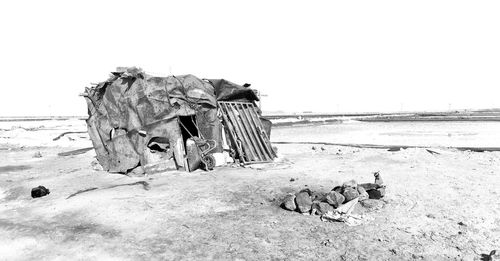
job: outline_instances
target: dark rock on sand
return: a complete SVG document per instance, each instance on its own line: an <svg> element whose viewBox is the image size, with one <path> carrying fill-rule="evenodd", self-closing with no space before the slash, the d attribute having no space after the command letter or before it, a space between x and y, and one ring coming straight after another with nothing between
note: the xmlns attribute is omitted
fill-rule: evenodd
<svg viewBox="0 0 500 261"><path fill-rule="evenodd" d="M282 204L282 208L287 209L285 210L295 211L297 207L295 203L295 195L289 194L285 197L285 198Z"/></svg>
<svg viewBox="0 0 500 261"><path fill-rule="evenodd" d="M349 187L346 187L344 190L343 196L345 197L345 202L348 202L358 197L359 197L359 193L358 193L357 189Z"/></svg>
<svg viewBox="0 0 500 261"><path fill-rule="evenodd" d="M308 188L306 188L301 190L300 189L299 193L304 192L308 193L309 196L311 196L313 192Z"/></svg>
<svg viewBox="0 0 500 261"><path fill-rule="evenodd" d="M343 193L343 187L341 186L337 186L333 188L332 191L334 191L341 194Z"/></svg>
<svg viewBox="0 0 500 261"><path fill-rule="evenodd" d="M385 202L380 200L372 199L368 199L361 202L360 203L362 206L368 209L378 209L382 208L385 204Z"/></svg>
<svg viewBox="0 0 500 261"><path fill-rule="evenodd" d="M381 185L373 183L362 183L357 185L359 186L357 187L361 187L360 186L364 188L365 190L366 191L374 189L379 189L377 188L383 187Z"/></svg>
<svg viewBox="0 0 500 261"><path fill-rule="evenodd" d="M340 205L345 201L345 197L343 195L336 191L330 191L325 197L325 202L331 205L335 208L336 208Z"/></svg>
<svg viewBox="0 0 500 261"><path fill-rule="evenodd" d="M329 204L325 202L320 202L318 203L313 203L311 213L312 214L322 215L327 213L328 212L333 212L334 208Z"/></svg>
<svg viewBox="0 0 500 261"><path fill-rule="evenodd" d="M370 190L367 191L368 194L370 199L379 199L385 196L385 188L381 187L381 188Z"/></svg>
<svg viewBox="0 0 500 261"><path fill-rule="evenodd" d="M369 199L369 195L366 191L362 186L358 186L357 189L357 190L359 194L359 201L363 201L364 200Z"/></svg>
<svg viewBox="0 0 500 261"><path fill-rule="evenodd" d="M295 201L297 208L299 212L304 213L311 211L312 201L309 194L305 191L303 191L296 194Z"/></svg>
<svg viewBox="0 0 500 261"><path fill-rule="evenodd" d="M334 208L329 204L325 202L322 202L318 204L318 214L322 215L327 213L328 212L333 212Z"/></svg>
<svg viewBox="0 0 500 261"><path fill-rule="evenodd" d="M313 193L312 191L311 198L313 202L316 201L324 201L325 195L326 197L326 193L322 192L314 191Z"/></svg>
<svg viewBox="0 0 500 261"><path fill-rule="evenodd" d="M356 189L357 187L357 182L354 180L349 180L351 181L347 181L342 184L342 187L345 189L349 187L352 188Z"/></svg>
<svg viewBox="0 0 500 261"><path fill-rule="evenodd" d="M31 190L31 194L32 198L36 198L45 196L49 194L50 194L50 190L43 186L39 186L37 187L36 187Z"/></svg>

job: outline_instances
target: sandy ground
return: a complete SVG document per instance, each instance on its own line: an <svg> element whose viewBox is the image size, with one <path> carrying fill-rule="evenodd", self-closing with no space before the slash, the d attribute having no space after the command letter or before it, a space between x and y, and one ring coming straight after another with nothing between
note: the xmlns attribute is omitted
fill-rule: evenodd
<svg viewBox="0 0 500 261"><path fill-rule="evenodd" d="M78 155L61 157L57 153L91 145L84 134L71 134L57 141L51 140L63 131L81 129L83 123L67 122L56 126L26 130L7 125L0 133L0 242L0 260L11 260L269 260L481 260L481 255L500 248L500 206L498 202L500 183L500 152L475 153L443 149L433 149L441 154L432 154L423 149L410 149L393 152L384 150L329 146L313 150L307 145L278 145L281 157L276 163L250 168L222 167L210 172L168 172L142 177L131 177L94 170L91 165L95 155L93 151ZM377 210L357 209L375 219L367 224L350 228L342 223L323 223L318 216L306 216L281 209L278 204L286 193L305 188L327 191L346 180L355 179L360 182L373 182L373 171L380 171L388 188L383 208ZM30 189L42 184L52 191L48 196L35 199L30 198ZM276 130L276 137L293 136L296 128ZM94 189L69 198L73 193L86 189ZM139 181L148 182L133 185Z"/></svg>

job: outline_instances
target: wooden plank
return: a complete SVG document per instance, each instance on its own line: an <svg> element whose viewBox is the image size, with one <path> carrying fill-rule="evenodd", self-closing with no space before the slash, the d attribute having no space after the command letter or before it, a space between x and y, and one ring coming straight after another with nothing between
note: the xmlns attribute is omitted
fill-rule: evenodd
<svg viewBox="0 0 500 261"><path fill-rule="evenodd" d="M235 113L232 109L232 105L230 104L224 104L225 108L227 109L229 118L231 119L233 123L236 127L237 134L242 138L245 151L249 157L249 161L254 161L259 158L257 158L249 140L245 134L240 122L236 117Z"/></svg>
<svg viewBox="0 0 500 261"><path fill-rule="evenodd" d="M225 103L221 103L222 105L222 109L223 107L232 123L237 137L240 139L243 150L247 159L247 161L252 161L256 158L255 157L252 152L248 146L248 142L245 138L245 137L242 132L241 134L241 129L233 114L229 109L229 104Z"/></svg>
<svg viewBox="0 0 500 261"><path fill-rule="evenodd" d="M257 157L258 162L259 161L266 161L265 157L260 150L258 146L259 142L255 138L252 133L252 130L254 130L254 126L247 121L246 116L244 113L244 109L239 109L238 105L241 105L245 103L238 102L238 103L233 104L233 108L238 114L242 124L246 132L247 136L251 142L251 147Z"/></svg>
<svg viewBox="0 0 500 261"><path fill-rule="evenodd" d="M231 137L232 138L237 151L241 162L243 163L247 162L246 161L244 157L245 156L241 147L238 141L238 139L234 129L234 127L228 118L225 111L223 110L223 106L224 107L222 103L219 103L219 108L220 106L222 116L229 133Z"/></svg>
<svg viewBox="0 0 500 261"><path fill-rule="evenodd" d="M254 113L250 115L252 116L254 120L258 130L260 134L260 136L266 148L270 154L272 158L276 157L276 155L274 151L270 142L269 138L263 129L262 123L261 122L259 118L258 120L258 114L256 110L254 105L250 105L251 111Z"/></svg>
<svg viewBox="0 0 500 261"><path fill-rule="evenodd" d="M269 157L272 159L275 157L274 152L267 137L267 135L263 135L263 127L253 104L247 104L248 109L249 107L249 112L250 116L256 127L259 138L264 146L265 149Z"/></svg>
<svg viewBox="0 0 500 261"><path fill-rule="evenodd" d="M257 144L256 149L259 153L261 157L261 160L267 161L268 160L272 160L272 158L268 156L268 155L263 146L262 142L258 136L257 132L256 131L257 126L256 126L254 121L250 119L250 116L248 115L249 111L248 113L249 108L245 107L245 103L241 103L240 105L243 116L245 119L247 123L251 133L251 135L253 139L255 144Z"/></svg>
<svg viewBox="0 0 500 261"><path fill-rule="evenodd" d="M256 155L258 160L261 161L266 160L266 159L258 147L258 144L251 130L253 126L248 122L244 113L244 110L239 108L239 104L233 104L233 109L238 113L242 123L242 125L251 143L253 150L254 151Z"/></svg>

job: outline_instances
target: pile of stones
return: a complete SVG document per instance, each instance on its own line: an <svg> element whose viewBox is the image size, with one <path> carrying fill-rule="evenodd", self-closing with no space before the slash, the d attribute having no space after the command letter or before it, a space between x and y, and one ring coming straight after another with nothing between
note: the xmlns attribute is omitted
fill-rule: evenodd
<svg viewBox="0 0 500 261"><path fill-rule="evenodd" d="M360 203L368 199L380 199L385 196L385 186L379 172L374 172L375 182L358 184L354 179L343 183L342 186L338 186L334 188L329 192L325 193L321 192L314 192L307 188L302 190L295 194L288 194L285 198L281 206L285 209L291 211L295 211L306 214L314 214L323 215L329 212L333 212L333 210L346 203L357 198Z"/></svg>

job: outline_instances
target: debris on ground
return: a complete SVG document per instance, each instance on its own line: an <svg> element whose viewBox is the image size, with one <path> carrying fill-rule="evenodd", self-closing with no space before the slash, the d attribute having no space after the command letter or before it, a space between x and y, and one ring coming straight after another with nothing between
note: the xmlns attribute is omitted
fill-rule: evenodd
<svg viewBox="0 0 500 261"><path fill-rule="evenodd" d="M50 194L50 190L43 186L37 186L39 187L32 188L31 193L32 198L37 198L45 196L49 194Z"/></svg>
<svg viewBox="0 0 500 261"><path fill-rule="evenodd" d="M385 186L379 172L374 172L375 183L365 183L359 184L354 180L350 180L343 183L342 186L336 186L330 192L326 193L316 191L312 191L308 188L302 190L295 194L288 194L284 199L281 205L282 208L291 211L296 211L303 214L320 215L322 221L329 222L343 222L350 226L354 226L364 224L374 219L365 215L360 215L352 213L358 203L363 207L372 210L377 210L383 207L386 203L380 200L385 194Z"/></svg>
<svg viewBox="0 0 500 261"><path fill-rule="evenodd" d="M492 250L489 254L481 254L481 261L491 261L500 260L500 253L498 253L498 255L496 250Z"/></svg>
<svg viewBox="0 0 500 261"><path fill-rule="evenodd" d="M149 183L145 181L139 181L132 183L120 184L109 186L102 188L94 187L80 190L70 195L65 199L67 199L71 198L79 194L80 194L96 190L101 189L109 189L123 186L127 186L142 185L143 189L146 190L150 190L151 188Z"/></svg>
<svg viewBox="0 0 500 261"><path fill-rule="evenodd" d="M427 153L428 151L429 153L435 155L433 154L438 154L438 155L441 153L428 149L426 149Z"/></svg>
<svg viewBox="0 0 500 261"><path fill-rule="evenodd" d="M359 200L360 199L356 198L340 206L336 209L321 216L321 220L327 222L343 222L350 226L355 226L367 223L374 218L363 215L351 214Z"/></svg>
<svg viewBox="0 0 500 261"><path fill-rule="evenodd" d="M70 151L58 153L58 156L72 156L82 154L87 152L93 149L93 147L88 147L86 148L78 149Z"/></svg>
<svg viewBox="0 0 500 261"><path fill-rule="evenodd" d="M68 131L70 132L65 132L54 138L53 141L57 141L58 140L66 135L70 134L74 134L87 133L87 131ZM73 138L72 140L74 140Z"/></svg>
<svg viewBox="0 0 500 261"><path fill-rule="evenodd" d="M68 199L77 195L83 193L94 190L98 189L97 187L93 187L91 188L83 189L76 192L68 196L66 199Z"/></svg>
<svg viewBox="0 0 500 261"><path fill-rule="evenodd" d="M322 240L321 245L328 246L332 246L333 244L333 240L329 239L327 239L323 241Z"/></svg>

